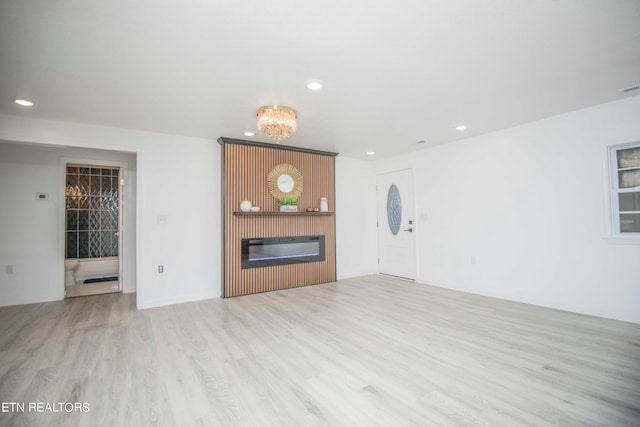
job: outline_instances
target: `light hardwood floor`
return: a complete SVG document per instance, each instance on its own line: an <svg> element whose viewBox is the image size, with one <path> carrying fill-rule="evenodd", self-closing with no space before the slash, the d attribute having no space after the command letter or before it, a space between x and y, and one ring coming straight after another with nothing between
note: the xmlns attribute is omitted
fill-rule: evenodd
<svg viewBox="0 0 640 427"><path fill-rule="evenodd" d="M640 325L569 313L446 290L380 276L370 276L327 284L229 299L216 299L136 311L134 294L111 294L0 309L0 402L88 402L89 413L0 413L0 425L229 426L291 426L536 425L640 425Z"/></svg>
<svg viewBox="0 0 640 427"><path fill-rule="evenodd" d="M109 282L105 282L89 284L79 284L65 287L65 297L70 298L82 296L95 295L120 292L119 287L118 281L113 281Z"/></svg>

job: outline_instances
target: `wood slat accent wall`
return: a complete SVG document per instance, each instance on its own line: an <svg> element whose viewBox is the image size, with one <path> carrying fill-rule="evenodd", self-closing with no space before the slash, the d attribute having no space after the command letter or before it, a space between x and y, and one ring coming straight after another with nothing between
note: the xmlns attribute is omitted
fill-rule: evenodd
<svg viewBox="0 0 640 427"><path fill-rule="evenodd" d="M253 143L249 145L220 137L223 153L222 158L223 166L223 297L229 297L336 281L335 242L335 215L301 216L267 216L235 215L242 200L251 200L253 205L261 207L261 211L278 212L278 201L270 195L267 186L267 175L274 166L281 163L293 164L301 173L304 181L303 193L298 197L301 212L308 207L319 207L321 197L327 197L330 212L334 212L335 202L335 153L328 153L292 151L282 146L273 146ZM241 239L293 236L325 235L325 262L319 262L246 269L241 269Z"/></svg>

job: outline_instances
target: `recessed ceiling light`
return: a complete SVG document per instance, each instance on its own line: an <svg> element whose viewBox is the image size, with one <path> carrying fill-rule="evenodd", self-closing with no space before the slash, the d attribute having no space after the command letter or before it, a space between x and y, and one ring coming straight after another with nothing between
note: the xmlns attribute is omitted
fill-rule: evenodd
<svg viewBox="0 0 640 427"><path fill-rule="evenodd" d="M307 81L307 88L313 91L315 91L319 90L323 88L323 82L322 82L318 80Z"/></svg>
<svg viewBox="0 0 640 427"><path fill-rule="evenodd" d="M465 125L459 125L458 127L457 125L455 129L459 131L462 131L467 129L467 126Z"/></svg>
<svg viewBox="0 0 640 427"><path fill-rule="evenodd" d="M366 154L370 156L372 156L376 154L375 151L367 151Z"/></svg>
<svg viewBox="0 0 640 427"><path fill-rule="evenodd" d="M244 131L244 135L250 137L255 136L255 133L250 131L246 131L245 133Z"/></svg>
<svg viewBox="0 0 640 427"><path fill-rule="evenodd" d="M12 100L17 104L22 106L29 107L33 106L35 104L31 101L23 99L19 99L13 98Z"/></svg>

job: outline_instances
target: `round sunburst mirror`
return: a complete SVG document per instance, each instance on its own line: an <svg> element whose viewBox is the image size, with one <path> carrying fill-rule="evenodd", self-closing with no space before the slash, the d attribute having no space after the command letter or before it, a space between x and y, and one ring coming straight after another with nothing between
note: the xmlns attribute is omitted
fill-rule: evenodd
<svg viewBox="0 0 640 427"><path fill-rule="evenodd" d="M302 193L303 187L303 178L299 170L292 165L284 163L281 163L272 168L267 177L267 183L270 194L276 199L287 198L297 198Z"/></svg>

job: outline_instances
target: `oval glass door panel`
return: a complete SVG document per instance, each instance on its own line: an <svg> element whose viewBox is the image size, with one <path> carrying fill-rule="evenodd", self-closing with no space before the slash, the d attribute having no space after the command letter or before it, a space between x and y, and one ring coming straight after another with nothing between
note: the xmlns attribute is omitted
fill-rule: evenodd
<svg viewBox="0 0 640 427"><path fill-rule="evenodd" d="M402 215L402 206L400 194L398 189L396 185L392 184L389 189L387 197L387 215L389 227L393 235L397 235L399 231L401 225Z"/></svg>

